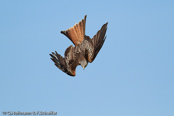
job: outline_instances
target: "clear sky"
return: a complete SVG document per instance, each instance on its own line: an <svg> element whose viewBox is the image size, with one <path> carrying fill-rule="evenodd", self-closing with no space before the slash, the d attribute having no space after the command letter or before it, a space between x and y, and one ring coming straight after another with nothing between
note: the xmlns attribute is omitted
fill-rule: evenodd
<svg viewBox="0 0 174 116"><path fill-rule="evenodd" d="M2 111L19 111L23 112L44 111L52 111L57 112L57 116L174 116L174 0L95 0L80 1L76 0L0 0L0 116ZM49 54L55 50L62 55L68 46L72 45L70 40L60 33L61 30L65 30L81 20L87 14L86 31L86 35L93 37L103 24L108 22L107 38L104 45L93 63L89 64L84 71L79 65L76 70L77 75L74 77L70 77L58 69L50 59Z"/></svg>

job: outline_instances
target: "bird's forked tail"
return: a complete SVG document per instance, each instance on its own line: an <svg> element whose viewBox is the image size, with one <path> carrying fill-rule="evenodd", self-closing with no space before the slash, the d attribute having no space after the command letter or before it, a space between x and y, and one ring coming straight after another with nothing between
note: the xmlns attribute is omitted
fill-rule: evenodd
<svg viewBox="0 0 174 116"><path fill-rule="evenodd" d="M77 23L72 27L68 29L65 31L61 31L61 33L68 37L74 44L75 45L81 44L84 39L85 31L86 19L87 15L85 15L84 19L82 19L77 25Z"/></svg>

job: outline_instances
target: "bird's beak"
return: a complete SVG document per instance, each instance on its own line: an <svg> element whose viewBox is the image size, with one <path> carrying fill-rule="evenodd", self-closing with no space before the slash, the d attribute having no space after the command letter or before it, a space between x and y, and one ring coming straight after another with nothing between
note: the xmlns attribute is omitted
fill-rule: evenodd
<svg viewBox="0 0 174 116"><path fill-rule="evenodd" d="M83 71L85 68L86 67L83 67Z"/></svg>

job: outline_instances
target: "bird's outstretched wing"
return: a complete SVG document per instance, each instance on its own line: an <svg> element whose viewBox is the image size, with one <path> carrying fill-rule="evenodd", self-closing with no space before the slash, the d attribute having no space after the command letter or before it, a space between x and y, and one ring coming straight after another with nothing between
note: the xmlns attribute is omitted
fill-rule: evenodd
<svg viewBox="0 0 174 116"><path fill-rule="evenodd" d="M79 57L80 52L71 45L71 46L68 47L65 52L65 58L64 58L59 54L55 51L55 54L53 51L51 55L50 53L51 59L59 69L71 76L75 76L76 74L75 70L76 68L79 64L78 62L79 58L78 55Z"/></svg>
<svg viewBox="0 0 174 116"><path fill-rule="evenodd" d="M81 44L84 39L85 31L86 19L87 15L85 15L84 19L82 19L79 23L74 25L74 26L70 28L65 31L61 31L61 33L68 37L74 44L75 45Z"/></svg>
<svg viewBox="0 0 174 116"><path fill-rule="evenodd" d="M58 68L69 75L72 76L72 75L68 68L66 63L65 58L64 58L59 54L55 51L55 54L53 51L51 55L50 53L51 59Z"/></svg>
<svg viewBox="0 0 174 116"><path fill-rule="evenodd" d="M109 23L104 24L94 37L91 39L90 38L90 37L85 35L85 37L84 35L85 40L89 41L85 43L88 44L89 44L87 48L86 49L88 53L86 54L88 54L87 58L89 62L93 62L98 53L102 47L106 38L105 34L106 34L107 29L107 25Z"/></svg>

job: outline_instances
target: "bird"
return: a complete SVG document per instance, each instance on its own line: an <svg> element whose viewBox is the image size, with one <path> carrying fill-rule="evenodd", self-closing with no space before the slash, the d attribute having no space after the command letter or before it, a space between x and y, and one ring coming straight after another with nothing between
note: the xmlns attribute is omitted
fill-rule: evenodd
<svg viewBox="0 0 174 116"><path fill-rule="evenodd" d="M88 65L88 62L91 63L93 62L104 43L106 38L105 34L106 34L108 22L104 24L103 25L99 31L94 35L92 39L89 36L85 35L86 18L87 16L86 14L83 19L77 23L72 27L64 31L62 31L60 32L72 41L72 43L76 46L71 45L65 50L64 57L57 53L57 51L53 52L50 54L49 54L51 57L51 59L58 68L70 76L75 76L76 74L76 67L79 65L81 65L84 70L87 65Z"/></svg>

